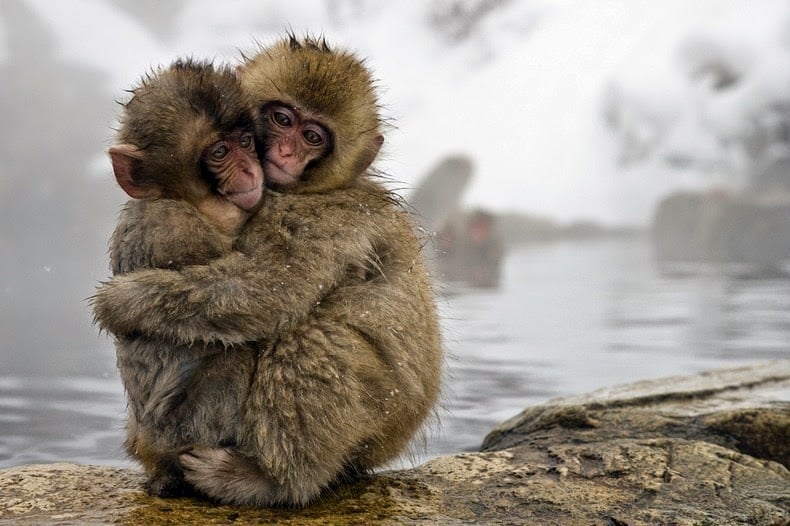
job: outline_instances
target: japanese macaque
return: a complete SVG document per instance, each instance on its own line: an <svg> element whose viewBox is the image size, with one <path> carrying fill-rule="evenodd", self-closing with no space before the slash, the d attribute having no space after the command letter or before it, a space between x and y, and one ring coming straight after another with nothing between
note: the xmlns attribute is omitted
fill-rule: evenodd
<svg viewBox="0 0 790 526"><path fill-rule="evenodd" d="M331 484L372 469L401 455L432 410L440 391L441 345L432 289L421 256L421 245L410 218L393 195L373 180L368 170L382 143L381 124L370 73L353 54L332 50L322 40L289 38L247 59L240 69L241 82L264 121L259 138L268 183L280 193L267 193L262 206L237 236L232 253L203 265L186 266L178 270L143 270L117 276L99 288L93 301L99 326L120 338L153 338L174 343L178 354L160 359L173 361L173 394L161 388L161 403L150 397L149 413L169 411L186 420L181 435L171 437L168 469L206 496L220 502L257 505L305 505ZM188 384L200 381L200 390L213 390L219 400L207 400L186 412L178 405L194 395ZM142 362L138 368L141 385L159 384ZM210 354L214 362L180 358L190 352L200 356ZM163 421L145 432L156 441L157 425L174 427ZM240 361L234 377L230 374L232 360ZM226 350L220 355L211 351L220 346Z"/></svg>
<svg viewBox="0 0 790 526"><path fill-rule="evenodd" d="M111 269L115 275L145 268L178 268L192 264L202 264L231 252L232 244L244 223L257 210L263 194L263 173L256 154L255 115L232 70L185 59L149 75L132 92L133 96L124 106L117 144L108 149L117 183L133 199L126 204L110 242ZM149 336L119 335L116 341L118 367L129 399L126 451L142 463L149 475L148 488L159 495L180 494L189 489L183 482L177 456L180 448L197 443L220 443L227 435L220 425L234 426L242 398L239 372L251 371L252 357L239 355L233 360L224 359L224 347L215 345L189 346ZM215 389L219 377L233 382L225 392ZM196 418L203 411L212 411L213 419ZM194 372L211 370L210 379L202 378Z"/></svg>

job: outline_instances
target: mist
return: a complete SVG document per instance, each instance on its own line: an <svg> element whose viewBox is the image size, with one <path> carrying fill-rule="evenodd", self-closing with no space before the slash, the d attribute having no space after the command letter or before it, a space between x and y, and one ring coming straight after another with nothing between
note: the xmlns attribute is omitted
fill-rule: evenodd
<svg viewBox="0 0 790 526"><path fill-rule="evenodd" d="M527 214L563 224L586 221L612 228L649 228L661 200L676 191L743 191L776 159L787 158L790 91L790 6L784 1L570 1L447 0L382 3L369 0L227 1L0 0L0 252L0 358L2 370L54 374L113 374L113 354L109 340L92 326L88 299L97 284L108 276L106 243L125 196L114 182L105 149L112 143L119 105L141 74L178 57L191 56L235 63L242 53L274 41L286 32L323 34L333 45L346 47L365 57L378 78L384 114L391 123L378 167L388 174L392 187L407 196L436 164L449 156L463 155L472 161L472 178L460 199L462 207L484 209L494 214Z"/></svg>
<svg viewBox="0 0 790 526"><path fill-rule="evenodd" d="M531 404L632 381L787 357L790 323L790 5L784 0L626 0L618 1L552 0L316 1L217 0L0 0L0 387L0 467L58 461L128 465L122 450L125 402L111 338L92 325L89 299L98 284L109 277L107 242L126 197L114 180L107 152L127 90L146 72L185 56L230 63L289 32L323 34L329 42L365 57L377 80L387 128L385 146L375 166L387 174L387 184L407 198L434 237L424 251L434 271L448 365L439 422L415 460L477 448L488 430Z"/></svg>

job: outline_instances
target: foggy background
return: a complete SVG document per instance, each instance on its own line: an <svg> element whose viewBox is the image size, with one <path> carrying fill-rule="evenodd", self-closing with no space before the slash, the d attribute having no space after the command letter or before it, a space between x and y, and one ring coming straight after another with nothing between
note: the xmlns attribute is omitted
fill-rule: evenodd
<svg viewBox="0 0 790 526"><path fill-rule="evenodd" d="M652 271L653 257L681 263L759 263L761 276L783 277L790 252L790 4L784 0L602 0L450 0L387 2L368 0L284 1L0 0L0 394L28 385L42 398L50 377L73 378L64 393L117 392L98 413L112 415L116 438L123 407L111 342L93 328L87 299L108 272L106 243L125 196L114 181L106 151L112 140L120 101L145 71L186 55L235 63L242 52L272 43L286 31L320 33L333 45L349 48L365 58L379 81L384 114L392 122L378 166L391 176L392 186L407 196L449 158L460 169L445 216L461 217L473 210L496 226L496 242L480 253L507 279L486 284L508 296L508 313L532 318L490 318L502 298L465 286L441 285L450 351L463 363L463 345L488 349L496 338L511 338L513 350L552 341L552 328L573 333L581 327L562 328L569 305L587 305L596 314L596 278L623 270L596 250L579 255L565 245L542 245L530 252L518 252L535 241L627 237L629 244L606 245L608 253L640 261L636 288L649 284L653 295L677 284ZM501 356L481 357L485 380L471 388L511 392L516 407L563 391L552 390L531 361L530 380L544 391L524 393ZM759 283L773 295L768 323L762 303L751 301L749 334L757 334L790 307L786 280ZM673 295L674 309L686 309L688 298L720 297L729 285L718 282L697 296ZM479 319L491 340L472 341L456 321ZM570 335L576 350L600 345L597 333ZM573 373L586 378L597 360L573 357ZM30 421L21 410L0 415L0 428ZM655 335L639 324L627 326L631 340L649 339ZM778 332L768 357L784 356L786 332ZM578 284L573 290L539 289L541 283ZM574 391L610 380L604 374L594 382L574 382ZM20 407L29 402L9 395L0 406ZM666 297L652 296L640 307L648 310ZM646 365L636 377L663 371ZM43 422L30 435L51 433ZM790 332L790 320L782 317L777 324ZM713 341L724 333L710 328Z"/></svg>

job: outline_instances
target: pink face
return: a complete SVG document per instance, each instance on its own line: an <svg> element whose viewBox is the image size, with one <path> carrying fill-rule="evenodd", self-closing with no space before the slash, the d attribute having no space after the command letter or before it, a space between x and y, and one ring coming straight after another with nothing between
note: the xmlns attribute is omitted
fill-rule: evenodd
<svg viewBox="0 0 790 526"><path fill-rule="evenodd" d="M253 133L246 131L239 130L208 146L204 154L204 161L216 180L218 194L246 212L254 210L262 198L263 186L263 172L257 158Z"/></svg>
<svg viewBox="0 0 790 526"><path fill-rule="evenodd" d="M305 117L298 111L283 105L274 103L264 108L263 114L267 146L264 167L267 182L285 186L298 182L309 162L321 158L329 149L331 136L327 128L314 120Z"/></svg>

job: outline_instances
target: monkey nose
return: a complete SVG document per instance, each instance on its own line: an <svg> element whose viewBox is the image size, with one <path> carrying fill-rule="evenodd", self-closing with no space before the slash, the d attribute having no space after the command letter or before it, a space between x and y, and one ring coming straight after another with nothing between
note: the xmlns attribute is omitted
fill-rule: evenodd
<svg viewBox="0 0 790 526"><path fill-rule="evenodd" d="M288 144L281 144L279 148L279 152L281 156L285 157L293 155L295 150L292 145Z"/></svg>

